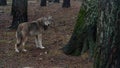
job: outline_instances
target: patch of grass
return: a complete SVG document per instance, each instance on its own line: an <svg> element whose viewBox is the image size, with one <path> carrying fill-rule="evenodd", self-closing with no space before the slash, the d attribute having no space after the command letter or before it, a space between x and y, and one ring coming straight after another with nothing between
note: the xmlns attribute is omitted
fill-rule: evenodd
<svg viewBox="0 0 120 68"><path fill-rule="evenodd" d="M7 0L7 2L12 2L12 0Z"/></svg>
<svg viewBox="0 0 120 68"><path fill-rule="evenodd" d="M11 6L6 6L8 7L4 8L4 12L6 13L10 13L11 11ZM8 4L11 5L11 3Z"/></svg>
<svg viewBox="0 0 120 68"><path fill-rule="evenodd" d="M60 55L62 53L60 51L56 50L53 51L52 49L51 52L50 50L48 54L53 56Z"/></svg>
<svg viewBox="0 0 120 68"><path fill-rule="evenodd" d="M84 59L88 58L89 56L87 52L83 54L80 56Z"/></svg>
<svg viewBox="0 0 120 68"><path fill-rule="evenodd" d="M4 32L3 35L10 36L15 36L15 32Z"/></svg>
<svg viewBox="0 0 120 68"><path fill-rule="evenodd" d="M9 51L6 55L9 57L13 57L15 54L15 52L11 51L10 49Z"/></svg>
<svg viewBox="0 0 120 68"><path fill-rule="evenodd" d="M4 39L5 40L0 40L0 43L4 43L8 42L8 41Z"/></svg>

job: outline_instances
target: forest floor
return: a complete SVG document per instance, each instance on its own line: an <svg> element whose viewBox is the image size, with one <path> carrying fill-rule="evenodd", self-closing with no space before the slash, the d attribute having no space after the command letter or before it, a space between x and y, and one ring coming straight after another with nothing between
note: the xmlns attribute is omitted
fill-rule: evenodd
<svg viewBox="0 0 120 68"><path fill-rule="evenodd" d="M10 3L9 1L7 6L0 6L0 68L28 68L26 67L35 68L92 68L92 62L88 60L88 54L86 53L81 56L69 56L64 54L60 49L66 45L69 40L72 34L79 10L80 8L81 2L77 0L71 0L71 7L69 8L62 8L62 2L60 3L50 3L45 7L40 7L38 2L34 0L33 1L31 0L28 5L28 12L29 22L37 19L43 16L47 16L49 15L53 16L55 23L55 24L54 28L50 28L46 31L43 34L43 46L47 47L46 48L42 50L43 49L38 49L35 47L34 38L29 38L29 40L26 45L27 50L28 50L27 52L23 52L17 53L14 51L14 46L16 41L15 34L15 30L9 31L5 28L7 27L11 24L12 20L12 16L10 15L11 7L11 1Z"/></svg>

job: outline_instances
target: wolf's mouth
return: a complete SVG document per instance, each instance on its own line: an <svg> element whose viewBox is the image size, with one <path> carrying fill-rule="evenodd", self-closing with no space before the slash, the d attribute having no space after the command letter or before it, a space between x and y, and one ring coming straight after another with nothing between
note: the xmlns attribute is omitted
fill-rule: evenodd
<svg viewBox="0 0 120 68"><path fill-rule="evenodd" d="M49 28L47 27L49 26L45 25L43 26L44 30L47 30Z"/></svg>

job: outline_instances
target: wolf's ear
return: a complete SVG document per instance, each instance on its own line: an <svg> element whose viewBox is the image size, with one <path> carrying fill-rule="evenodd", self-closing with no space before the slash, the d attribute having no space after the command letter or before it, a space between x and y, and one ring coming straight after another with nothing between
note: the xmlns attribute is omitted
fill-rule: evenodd
<svg viewBox="0 0 120 68"><path fill-rule="evenodd" d="M52 16L48 16L48 20L52 20L54 18Z"/></svg>
<svg viewBox="0 0 120 68"><path fill-rule="evenodd" d="M52 16L48 16L47 18L51 25L52 24L54 23L54 18Z"/></svg>

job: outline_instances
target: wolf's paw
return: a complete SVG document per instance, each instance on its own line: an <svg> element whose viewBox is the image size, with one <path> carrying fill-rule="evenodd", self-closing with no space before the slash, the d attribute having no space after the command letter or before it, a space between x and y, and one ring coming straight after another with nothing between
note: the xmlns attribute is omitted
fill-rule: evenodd
<svg viewBox="0 0 120 68"><path fill-rule="evenodd" d="M27 52L27 50L25 49L21 50L24 52Z"/></svg>
<svg viewBox="0 0 120 68"><path fill-rule="evenodd" d="M38 48L44 49L46 48L42 46L38 46Z"/></svg>
<svg viewBox="0 0 120 68"><path fill-rule="evenodd" d="M19 53L19 50L17 49L15 49L15 52Z"/></svg>
<svg viewBox="0 0 120 68"><path fill-rule="evenodd" d="M46 48L42 46L42 47L39 48L44 49Z"/></svg>

